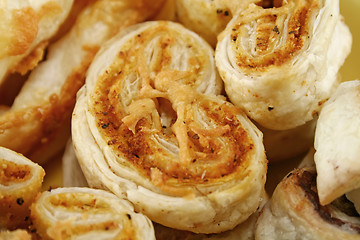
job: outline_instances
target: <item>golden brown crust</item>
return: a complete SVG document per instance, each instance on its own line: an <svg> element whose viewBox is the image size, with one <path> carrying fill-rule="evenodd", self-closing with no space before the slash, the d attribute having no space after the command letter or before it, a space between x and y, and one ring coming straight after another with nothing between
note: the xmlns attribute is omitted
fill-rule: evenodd
<svg viewBox="0 0 360 240"><path fill-rule="evenodd" d="M154 239L154 230L152 224L149 219L142 215L134 212L132 206L126 201L106 191L87 188L58 188L49 192L43 192L31 206L31 219L33 224L31 227L32 231L45 240L50 239L67 239L71 237L77 237L85 239L92 239L96 238L101 239Z"/></svg>
<svg viewBox="0 0 360 240"><path fill-rule="evenodd" d="M0 147L0 213L1 211L0 220L0 228L6 228L12 230L19 228L26 228L29 224L29 216L30 212L29 208L36 196L41 190L43 178L45 174L44 170L39 166L23 156L3 147Z"/></svg>
<svg viewBox="0 0 360 240"><path fill-rule="evenodd" d="M75 102L76 94L84 82L87 69L102 43L118 32L122 28L144 20L156 12L161 4L161 0L152 5L153 1L117 1L110 0L87 3L72 30L57 42L51 45L48 54L49 58L30 74L28 82L15 100L16 106L0 117L0 128L3 133L0 137L0 145L7 147L22 153L36 161L42 163L48 159L40 156L39 152L50 147L55 151L59 151L65 146L66 138L63 133L64 125L68 125ZM75 63L68 63L63 61L63 54L59 48L71 48L71 54L79 54L79 61ZM23 73L34 65L32 61L36 60L41 51L35 51L34 56L24 60L26 64L18 68ZM28 96L42 88L42 85L49 87L40 99L34 99L28 100ZM54 82L53 86L47 83L42 84L38 82L51 80L54 73L59 82ZM105 24L105 30L97 27L99 23ZM54 147L52 142L57 141L59 147ZM52 72L54 68L59 69L58 73ZM31 84L38 85L34 87L26 87ZM95 36L90 37L89 32ZM45 7L42 12L47 12ZM40 95L34 94L35 98ZM146 9L150 4L151 8ZM71 133L67 132L67 137Z"/></svg>
<svg viewBox="0 0 360 240"><path fill-rule="evenodd" d="M347 26L341 20L338 1L322 1L314 0L308 1L302 0L292 1L282 1L281 5L274 7L265 7L261 4L250 4L236 15L229 23L224 31L219 35L215 53L216 63L225 85L225 90L231 102L245 110L248 116L265 128L276 130L289 130L300 126L316 118L323 104L335 90L339 83L338 72L351 50L352 36Z"/></svg>
<svg viewBox="0 0 360 240"><path fill-rule="evenodd" d="M195 232L210 233L225 231L234 227L248 218L258 208L265 181L266 163L261 133L242 112L219 95L221 87L214 63L213 50L204 40L178 23L166 21L154 21L136 25L115 37L102 48L89 69L85 85L79 93L72 119L72 135L77 157L90 186L109 189L120 196L126 196L134 205L136 210L145 214L155 221L167 226Z"/></svg>
<svg viewBox="0 0 360 240"><path fill-rule="evenodd" d="M8 29L7 35L1 37L1 39L6 39L6 41L1 41L1 45L5 45L1 52L0 57L1 58L8 55L11 56L19 55L25 53L31 45L35 38L37 34L38 30L38 24L39 18L35 10L30 7L19 9L14 9L11 11L12 19L8 22L2 22L5 26L0 27ZM1 15L6 15L2 9ZM5 16L2 17L6 19Z"/></svg>

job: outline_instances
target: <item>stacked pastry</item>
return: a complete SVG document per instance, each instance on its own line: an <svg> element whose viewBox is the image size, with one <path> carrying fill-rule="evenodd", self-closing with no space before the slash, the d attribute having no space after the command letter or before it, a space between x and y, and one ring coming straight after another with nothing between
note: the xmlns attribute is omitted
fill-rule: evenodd
<svg viewBox="0 0 360 240"><path fill-rule="evenodd" d="M75 101L76 92L83 85L86 71L96 53L101 45L124 27L140 22L157 13L163 1L152 1L144 0L135 2L125 0L119 1L107 0L105 1L91 1L84 6L76 21L67 33L49 47L46 59L32 71L21 90L14 100L10 108L0 116L0 145L24 154L33 160L41 164L53 157L63 149L70 132L70 120ZM47 18L47 25L53 26L59 26L58 22ZM62 13L66 14L66 10L58 9Z"/></svg>
<svg viewBox="0 0 360 240"><path fill-rule="evenodd" d="M221 85L214 66L213 51L209 45L197 35L175 22L157 21L136 25L115 37L102 48L90 66L84 86L79 93L72 119L72 135L76 154L89 186L108 189L133 203L136 211L142 212L152 220L169 227L196 232L213 233L231 229L248 218L259 206L263 192L266 175L266 162L261 133L240 110L218 95Z"/></svg>
<svg viewBox="0 0 360 240"><path fill-rule="evenodd" d="M312 157L312 165L307 158L300 168L289 173L277 187L271 198L262 212L257 223L256 234L256 239L360 239L359 190L359 170L358 163L360 144L359 140L360 118L359 98L360 88L360 81L356 80L342 83L321 110L315 134L315 151L310 152L308 157ZM271 226L267 222L272 222Z"/></svg>
<svg viewBox="0 0 360 240"><path fill-rule="evenodd" d="M47 239L77 238L82 239L240 239L359 239L359 182L356 160L358 153L359 111L357 105L360 82L356 81L342 83L338 71L351 49L351 35L340 14L338 0L249 0L245 1L131 0L42 0L38 1L5 1L0 3L0 63L0 105L4 102L3 91L16 92L13 81L18 77L12 73L20 73L25 83L17 95L0 108L0 237ZM278 184L269 201L264 186L267 180L267 161L291 160L309 149L315 146L298 168L291 172ZM40 193L44 170L36 163L45 164L66 146L62 159L64 187Z"/></svg>
<svg viewBox="0 0 360 240"><path fill-rule="evenodd" d="M232 102L245 110L250 117L264 127L276 130L285 130L300 126L313 119L320 109L322 104L328 99L338 84L338 71L351 49L351 35L349 30L342 20L339 11L339 1L328 0L294 1L284 1L271 8L265 8L261 5L252 3L234 17L218 38L216 49L216 63L225 85L226 92Z"/></svg>

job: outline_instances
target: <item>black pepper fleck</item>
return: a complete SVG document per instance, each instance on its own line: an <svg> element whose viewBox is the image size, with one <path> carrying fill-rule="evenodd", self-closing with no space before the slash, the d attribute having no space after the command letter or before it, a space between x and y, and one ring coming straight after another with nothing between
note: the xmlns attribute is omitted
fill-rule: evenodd
<svg viewBox="0 0 360 240"><path fill-rule="evenodd" d="M23 198L17 198L16 202L17 202L18 205L22 205L24 202Z"/></svg>
<svg viewBox="0 0 360 240"><path fill-rule="evenodd" d="M278 34L280 34L280 32L277 25L273 28L273 31L277 33Z"/></svg>

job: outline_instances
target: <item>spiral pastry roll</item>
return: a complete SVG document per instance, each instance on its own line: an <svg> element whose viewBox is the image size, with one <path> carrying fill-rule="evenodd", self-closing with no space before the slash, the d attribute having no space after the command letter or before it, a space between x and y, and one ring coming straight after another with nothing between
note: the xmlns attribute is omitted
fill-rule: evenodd
<svg viewBox="0 0 360 240"><path fill-rule="evenodd" d="M338 83L338 70L351 50L352 38L351 33L339 14L339 0L326 0L296 1L291 0L287 1L273 1L273 7L269 8L264 7L262 1L250 4L236 15L227 26L225 31L219 36L219 41L216 47L216 64L225 83L225 89L231 101L245 110L250 117L264 127L276 130L285 130L297 127L311 120L319 111L323 103L330 97Z"/></svg>
<svg viewBox="0 0 360 240"><path fill-rule="evenodd" d="M264 207L256 223L255 239L275 239L279 240L284 239L290 240L297 239L360 239L360 219L352 204L343 196L330 204L322 206L319 201L316 183L316 172L314 167L307 168L297 169L291 172L279 183L274 192L271 199Z"/></svg>
<svg viewBox="0 0 360 240"><path fill-rule="evenodd" d="M37 68L33 70L20 92L15 99L10 109L0 116L0 145L21 153L39 163L43 163L64 148L70 132L69 128L71 115L75 102L77 92L84 82L86 72L94 56L102 44L125 27L143 21L156 13L161 6L162 1L143 0L139 1L121 0L102 0L100 1L92 1L85 7L68 33L49 47L46 61L42 62Z"/></svg>
<svg viewBox="0 0 360 240"><path fill-rule="evenodd" d="M264 186L266 171L266 161L261 133L240 110L215 93L219 90L216 71L213 62L213 50L205 41L178 23L157 21L140 24L128 29L127 34L118 36L102 48L89 69L85 85L79 93L72 119L72 130L73 142L79 163L90 186L109 189L116 194L129 200L134 204L135 210L144 213L152 220L168 227L200 233L213 233L231 229L249 217L258 207Z"/></svg>
<svg viewBox="0 0 360 240"><path fill-rule="evenodd" d="M43 178L45 173L42 167L34 163L30 160L21 155L6 148L0 147L0 223L0 229L5 228L12 230L22 227L26 227L29 224L28 219L30 213L29 208L36 196L41 190Z"/></svg>
<svg viewBox="0 0 360 240"><path fill-rule="evenodd" d="M33 229L43 239L140 239L155 239L153 226L150 220L142 214L135 213L131 204L127 201L119 198L115 195L106 191L102 190L87 188L58 188L54 190L43 192L34 203L31 207L31 218L33 222Z"/></svg>
<svg viewBox="0 0 360 240"><path fill-rule="evenodd" d="M40 0L34 1L6 0L0 2L0 86L8 74L14 72L19 72L23 74L35 67L42 58L42 53L46 46L46 42L55 34L70 12L74 0Z"/></svg>
<svg viewBox="0 0 360 240"><path fill-rule="evenodd" d="M325 105L320 113L318 123L315 134L315 147L316 151L314 157L316 168L318 173L317 184L321 204L327 204L344 194L360 187L360 165L358 160L360 155L360 109L359 105L360 99L360 80L343 82Z"/></svg>

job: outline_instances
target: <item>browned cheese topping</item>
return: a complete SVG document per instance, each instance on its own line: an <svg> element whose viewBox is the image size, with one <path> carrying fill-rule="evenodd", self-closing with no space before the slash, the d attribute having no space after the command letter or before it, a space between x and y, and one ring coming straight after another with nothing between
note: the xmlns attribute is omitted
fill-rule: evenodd
<svg viewBox="0 0 360 240"><path fill-rule="evenodd" d="M257 5L250 7L242 12L232 29L231 40L232 46L237 54L237 65L246 71L256 68L256 71L262 71L271 66L279 66L284 64L293 58L299 51L307 46L306 41L310 37L309 33L312 29L311 23L321 7L318 0L301 0L297 1L291 0L284 4L278 1L266 1L264 0ZM254 46L249 43L244 43L243 38L250 42L253 38L255 42ZM255 33L250 33L248 29L249 25L252 28Z"/></svg>
<svg viewBox="0 0 360 240"><path fill-rule="evenodd" d="M173 70L171 63L172 58L177 57L170 52L176 47L178 35L167 28L165 24L155 29L146 30L133 39L120 51L114 64L98 79L97 86L94 92L95 99L93 108L99 130L108 144L119 156L126 159L128 167L136 169L149 179L156 185L186 185L211 183L218 182L220 178L239 176L243 169L247 168L249 156L252 152L253 144L246 131L242 127L236 116L240 111L231 105L205 96L195 90L197 77L202 74L204 58L196 52L196 48L188 45L187 50L192 51L189 58L182 61L188 61L188 69L184 71ZM148 64L145 59L150 56L145 50L147 45L153 39L157 39L157 51L151 53L152 62ZM130 85L134 90L128 91Z"/></svg>

